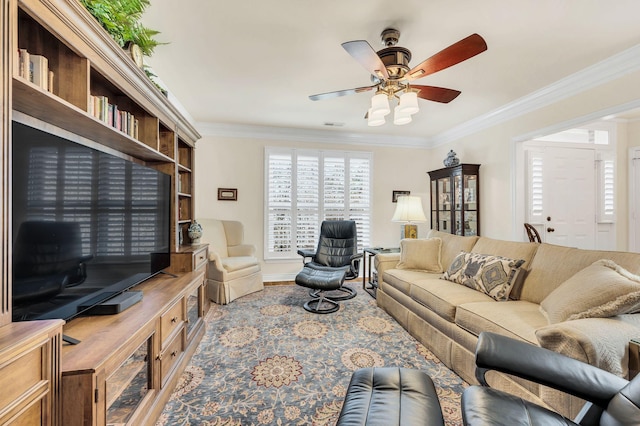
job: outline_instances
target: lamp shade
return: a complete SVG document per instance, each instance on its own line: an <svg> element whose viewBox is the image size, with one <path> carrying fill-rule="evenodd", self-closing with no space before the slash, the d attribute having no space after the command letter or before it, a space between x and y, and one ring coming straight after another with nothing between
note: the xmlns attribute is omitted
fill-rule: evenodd
<svg viewBox="0 0 640 426"><path fill-rule="evenodd" d="M419 109L417 94L416 92L406 92L400 96L399 108L398 110L404 114L408 114L411 115L417 113Z"/></svg>
<svg viewBox="0 0 640 426"><path fill-rule="evenodd" d="M402 112L399 105L394 108L394 118L393 123L396 125L404 125L410 123L412 120L411 114L406 113Z"/></svg>
<svg viewBox="0 0 640 426"><path fill-rule="evenodd" d="M380 115L385 116L390 113L390 109L388 96L383 93L378 93L372 97L371 102L371 107L370 114L376 115Z"/></svg>
<svg viewBox="0 0 640 426"><path fill-rule="evenodd" d="M426 222L427 220L423 210L421 198L417 196L399 196L397 199L397 206L394 215L391 220L394 222Z"/></svg>
<svg viewBox="0 0 640 426"><path fill-rule="evenodd" d="M380 126L386 123L385 122L384 114L381 113L377 114L372 113L372 109L369 109L368 113L367 122L368 126Z"/></svg>

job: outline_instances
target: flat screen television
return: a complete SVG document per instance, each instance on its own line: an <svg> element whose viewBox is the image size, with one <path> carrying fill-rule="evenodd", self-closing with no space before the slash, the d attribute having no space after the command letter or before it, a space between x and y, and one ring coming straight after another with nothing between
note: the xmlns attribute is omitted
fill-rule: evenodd
<svg viewBox="0 0 640 426"><path fill-rule="evenodd" d="M12 122L12 309L14 321L61 318L68 320L129 289L156 274L170 265L171 176L154 169L111 154L88 143L84 144L45 132L18 122Z"/></svg>

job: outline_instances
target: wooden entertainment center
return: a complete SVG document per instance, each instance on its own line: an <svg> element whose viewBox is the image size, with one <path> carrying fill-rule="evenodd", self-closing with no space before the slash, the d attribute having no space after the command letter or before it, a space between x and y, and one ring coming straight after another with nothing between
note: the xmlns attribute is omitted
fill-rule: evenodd
<svg viewBox="0 0 640 426"><path fill-rule="evenodd" d="M2 222L0 319L0 424L23 425L59 425L154 424L204 333L204 314L208 306L205 288L207 245L188 245L187 229L195 212L193 165L195 143L200 137L196 129L135 64L127 52L119 47L77 0L2 0L0 27L2 38L1 77L2 117L0 124L2 155ZM152 167L172 176L171 227L172 254L169 272L176 275L161 274L137 286L134 290L143 292L142 301L116 315L78 317L65 324L62 320L12 322L11 129L13 121L74 141L93 146L135 162ZM21 76L19 50L47 58L49 70L48 89ZM95 116L95 98L103 98L137 119L135 131L108 124ZM63 333L81 341L76 346L63 342ZM180 228L186 245L179 245Z"/></svg>

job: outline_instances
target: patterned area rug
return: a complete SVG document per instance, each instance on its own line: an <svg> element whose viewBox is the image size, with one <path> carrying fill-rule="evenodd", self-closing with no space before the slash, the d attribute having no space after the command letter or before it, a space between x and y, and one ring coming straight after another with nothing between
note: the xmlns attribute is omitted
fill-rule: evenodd
<svg viewBox="0 0 640 426"><path fill-rule="evenodd" d="M335 425L352 372L360 367L393 366L421 369L431 376L436 386L447 426L462 425L459 407L460 395L466 383L442 364L438 359L412 337L391 317L375 305L375 301L354 281L348 285L359 290L356 298L340 302L342 308L336 313L324 315L310 314L301 307L309 299L308 290L298 286L272 286L223 306L213 304L206 317L207 332L160 417L157 426L194 425Z"/></svg>

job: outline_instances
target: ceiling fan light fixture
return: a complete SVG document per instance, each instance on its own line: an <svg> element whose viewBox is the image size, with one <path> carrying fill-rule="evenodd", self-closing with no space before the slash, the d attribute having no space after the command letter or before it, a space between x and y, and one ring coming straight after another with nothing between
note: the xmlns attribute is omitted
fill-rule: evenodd
<svg viewBox="0 0 640 426"><path fill-rule="evenodd" d="M412 120L411 114L406 113L402 112L399 105L394 108L394 118L393 123L396 125L404 125L410 123Z"/></svg>
<svg viewBox="0 0 640 426"><path fill-rule="evenodd" d="M404 93L400 96L399 109L398 109L401 113L406 114L412 115L420 111L419 109L417 93L409 91Z"/></svg>
<svg viewBox="0 0 640 426"><path fill-rule="evenodd" d="M372 109L369 109L367 118L367 122L368 126L373 127L384 125L386 121L385 122L384 114L376 114L372 112Z"/></svg>
<svg viewBox="0 0 640 426"><path fill-rule="evenodd" d="M371 102L371 109L369 112L369 116L374 115L383 117L387 115L391 112L387 95L384 93L378 93L372 97Z"/></svg>

